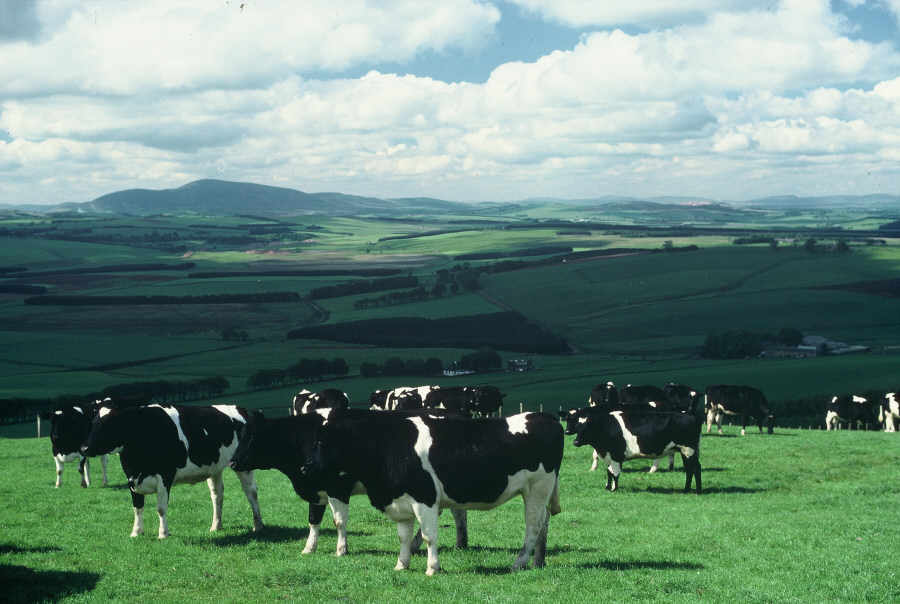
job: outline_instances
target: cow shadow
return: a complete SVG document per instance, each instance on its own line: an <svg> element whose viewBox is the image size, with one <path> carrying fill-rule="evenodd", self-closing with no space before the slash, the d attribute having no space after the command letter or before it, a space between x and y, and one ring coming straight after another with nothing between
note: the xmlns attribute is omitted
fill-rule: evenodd
<svg viewBox="0 0 900 604"><path fill-rule="evenodd" d="M249 531L240 534L216 536L212 540L201 538L186 538L185 542L193 544L206 544L211 542L215 546L224 548L229 547L244 546L252 542L279 543L305 541L310 533L308 527L290 527L268 524L260 531ZM336 537L337 531L333 529L320 529L320 537L327 536ZM347 531L348 536L366 536L371 533L358 531Z"/></svg>
<svg viewBox="0 0 900 604"><path fill-rule="evenodd" d="M93 590L101 577L99 573L85 572L46 570L35 570L25 566L0 564L0 584L5 592L2 597L4 602L24 603L48 601L58 601L67 596L73 596Z"/></svg>
<svg viewBox="0 0 900 604"><path fill-rule="evenodd" d="M678 562L647 560L619 561L617 560L602 560L597 562L584 562L576 565L576 568L583 569L600 569L612 571L655 570L703 570L705 567L701 564L686 562Z"/></svg>
<svg viewBox="0 0 900 604"><path fill-rule="evenodd" d="M769 489L751 488L737 486L721 487L710 487L704 486L702 491L703 495L714 494L750 494L767 492ZM685 494L683 488L648 487L646 490L638 492L647 492L655 494L662 494L666 495L679 494ZM686 494L695 494L696 492L692 487L691 492ZM704 467L703 472L707 471Z"/></svg>
<svg viewBox="0 0 900 604"><path fill-rule="evenodd" d="M622 473L650 474L648 465L644 467L622 468ZM659 468L655 474L664 474L673 472L676 473L684 474L684 468L678 465L677 464L673 470L668 470L668 468ZM729 471L725 468L717 467L712 467L708 468L704 466L702 468L702 473L713 472L718 472Z"/></svg>
<svg viewBox="0 0 900 604"><path fill-rule="evenodd" d="M0 554L16 554L39 553L49 553L63 551L58 546L47 546L27 547L23 548L12 544L0 544Z"/></svg>

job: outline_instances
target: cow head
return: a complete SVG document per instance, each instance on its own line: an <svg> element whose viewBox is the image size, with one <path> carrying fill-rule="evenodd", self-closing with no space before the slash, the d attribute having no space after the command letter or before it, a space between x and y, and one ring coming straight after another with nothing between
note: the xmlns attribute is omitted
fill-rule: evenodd
<svg viewBox="0 0 900 604"><path fill-rule="evenodd" d="M90 431L80 450L81 454L87 456L94 456L112 453L123 446L125 434L124 424L129 416L133 416L136 409L132 408L120 410L103 405L97 408L97 413L93 418Z"/></svg>
<svg viewBox="0 0 900 604"><path fill-rule="evenodd" d="M370 408L382 410L386 409L386 402L389 391L385 390L377 390L372 392L369 399Z"/></svg>

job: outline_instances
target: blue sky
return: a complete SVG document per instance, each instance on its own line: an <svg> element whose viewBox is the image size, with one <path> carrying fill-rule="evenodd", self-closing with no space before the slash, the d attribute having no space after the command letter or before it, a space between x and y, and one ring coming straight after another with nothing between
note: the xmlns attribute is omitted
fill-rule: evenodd
<svg viewBox="0 0 900 604"><path fill-rule="evenodd" d="M583 198L606 195L673 195L735 200L772 195L900 193L900 0L521 0L365 1L159 0L154 3L0 0L0 204L84 201L121 188L172 188L199 178L221 178L297 188L389 197L424 195L464 201L509 200L540 196Z"/></svg>

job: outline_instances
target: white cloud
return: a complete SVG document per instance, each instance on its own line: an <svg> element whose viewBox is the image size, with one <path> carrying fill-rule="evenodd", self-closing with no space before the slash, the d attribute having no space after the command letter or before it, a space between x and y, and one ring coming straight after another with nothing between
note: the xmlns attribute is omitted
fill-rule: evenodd
<svg viewBox="0 0 900 604"><path fill-rule="evenodd" d="M45 37L36 44L18 41L0 45L0 79L7 94L28 96L53 91L125 95L167 90L252 87L299 72L345 69L355 65L408 60L421 51L478 47L492 32L501 15L494 6L470 0L449 0L438 5L403 0L369 3L362 0L333 1L313 0L300 3L159 1L129 3L107 0L89 3L50 3L40 12L47 21Z"/></svg>
<svg viewBox="0 0 900 604"><path fill-rule="evenodd" d="M508 0L511 2L546 19L559 22L572 27L611 26L626 24L655 25L681 23L685 21L691 21L716 12L730 10L748 10L758 7L760 3L755 0L642 0L638 2L631 0Z"/></svg>

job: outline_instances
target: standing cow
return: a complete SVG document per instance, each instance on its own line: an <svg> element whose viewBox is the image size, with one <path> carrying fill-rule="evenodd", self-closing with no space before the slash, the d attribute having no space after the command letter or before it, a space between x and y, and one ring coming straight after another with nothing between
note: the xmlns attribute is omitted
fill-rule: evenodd
<svg viewBox="0 0 900 604"><path fill-rule="evenodd" d="M890 392L885 394L879 407L878 421L883 424L884 432L896 432L900 424L900 401L896 392Z"/></svg>
<svg viewBox="0 0 900 604"><path fill-rule="evenodd" d="M107 453L119 448L122 468L128 480L134 511L134 523L131 536L135 537L143 533L143 512L145 495L156 493L159 519L158 538L168 537L167 509L172 485L180 483L195 483L205 479L209 488L213 506L212 531L220 529L222 524L223 473L238 445L239 433L248 416L246 409L234 405L194 406L166 406L154 404L145 406L116 410L101 408L86 443L81 449L82 454L92 456ZM252 509L254 530L262 529L257 494L257 488L252 472L236 472Z"/></svg>
<svg viewBox="0 0 900 604"><path fill-rule="evenodd" d="M740 416L742 423L741 435L745 435L749 416L756 418L761 434L763 423L767 424L769 434L773 434L775 418L771 412L766 398L760 390L749 386L737 385L714 385L707 387L705 395L706 400L705 409L707 417L706 430L708 434L714 421L717 425L718 433L722 433L721 423L724 415Z"/></svg>
<svg viewBox="0 0 900 604"><path fill-rule="evenodd" d="M588 405L593 406L606 407L613 409L617 407L619 402L619 396L618 391L613 381L609 381L595 385L590 394L588 400Z"/></svg>
<svg viewBox="0 0 900 604"><path fill-rule="evenodd" d="M344 409L349 408L350 404L349 396L346 393L334 388L328 388L315 393L305 389L301 390L298 394L293 397L290 412L291 415L297 415L309 413L320 408L331 408Z"/></svg>
<svg viewBox="0 0 900 604"><path fill-rule="evenodd" d="M53 456L56 467L56 489L61 486L64 462L79 461L79 473L81 477L81 486L85 488L90 486L89 458L81 454L80 449L90 433L92 422L102 404L111 405L110 398L90 404L81 404L68 406L54 411L44 411L40 413L41 419L51 422L50 438ZM102 483L105 487L108 483L107 471L108 459L107 453L101 456L102 474Z"/></svg>
<svg viewBox="0 0 900 604"><path fill-rule="evenodd" d="M535 566L544 566L549 515L559 513L558 476L563 454L563 434L557 418L541 413L525 413L505 418L470 419L424 415L405 417L394 414L382 414L369 418L348 417L331 420L324 426L311 463L303 468L310 477L354 476L362 482L372 505L396 522L401 546L395 570L409 568L414 521L419 521L428 553L426 574L432 575L440 570L438 555L438 516L442 508L491 509L518 495L524 498L526 527L524 543L512 569L524 569L533 553Z"/></svg>
<svg viewBox="0 0 900 604"><path fill-rule="evenodd" d="M608 411L596 408L588 407L571 411L566 419L566 434L577 434L573 444L577 447L591 445L607 463L607 490L616 491L623 461L640 457L658 458L674 451L681 452L686 476L684 491L689 493L692 479L695 479L696 492L701 495L701 469L699 458L701 423L695 415L688 413L669 413L634 411Z"/></svg>
<svg viewBox="0 0 900 604"><path fill-rule="evenodd" d="M389 390L376 390L370 396L370 409L377 410L402 410L421 409L428 394L440 388L440 386L432 385L427 386L409 387L405 386L399 387Z"/></svg>
<svg viewBox="0 0 900 604"><path fill-rule="evenodd" d="M289 478L296 494L309 503L308 515L309 533L302 555L316 552L326 501L330 508L337 533L336 556L343 556L348 552L347 525L349 518L349 501L351 496L365 493L365 488L358 478L347 474L310 478L300 469L312 461L311 455L322 425L338 417L355 417L364 419L374 414L380 415L387 413L411 417L417 412L388 412L365 410L338 410L320 409L309 415L267 419L258 411L251 413L241 435L239 446L232 459L231 468L237 471L247 471L261 469L276 469ZM457 548L468 547L466 510L453 510L457 531Z"/></svg>
<svg viewBox="0 0 900 604"><path fill-rule="evenodd" d="M873 402L863 396L847 394L834 396L826 406L826 413L825 418L826 430L838 429L840 423L845 423L850 427L862 423L866 428L870 425L874 426L878 424L877 413Z"/></svg>

